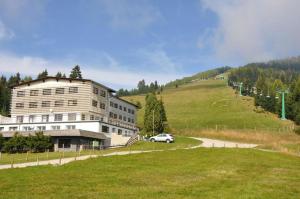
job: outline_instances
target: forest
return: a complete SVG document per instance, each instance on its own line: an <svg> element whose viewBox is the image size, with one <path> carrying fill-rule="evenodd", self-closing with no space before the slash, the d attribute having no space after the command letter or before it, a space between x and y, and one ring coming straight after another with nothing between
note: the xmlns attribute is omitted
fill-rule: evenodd
<svg viewBox="0 0 300 199"><path fill-rule="evenodd" d="M228 85L239 91L240 83L242 83L242 94L245 95L254 97L255 101L255 105L261 107L267 111L277 114L281 117L281 112L282 94L285 98L285 108L286 118L295 121L299 126L300 122L300 57L293 57L285 59L271 61L263 63L253 63L240 67L231 70L228 76Z"/></svg>

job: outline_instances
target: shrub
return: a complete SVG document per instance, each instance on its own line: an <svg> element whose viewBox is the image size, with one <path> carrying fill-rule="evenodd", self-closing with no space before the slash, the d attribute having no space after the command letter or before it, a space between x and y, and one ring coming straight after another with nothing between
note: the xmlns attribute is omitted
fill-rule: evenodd
<svg viewBox="0 0 300 199"><path fill-rule="evenodd" d="M300 135L300 127L295 127L294 132L299 135Z"/></svg>

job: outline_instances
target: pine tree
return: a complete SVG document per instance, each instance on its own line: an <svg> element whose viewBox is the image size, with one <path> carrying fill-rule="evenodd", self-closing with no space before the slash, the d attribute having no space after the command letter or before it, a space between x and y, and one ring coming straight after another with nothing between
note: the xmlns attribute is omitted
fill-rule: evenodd
<svg viewBox="0 0 300 199"><path fill-rule="evenodd" d="M81 73L80 66L78 65L76 65L72 70L69 77L75 79L82 79L82 74Z"/></svg>
<svg viewBox="0 0 300 199"><path fill-rule="evenodd" d="M48 72L46 68L45 70L38 74L37 79L42 79L46 77L48 77Z"/></svg>
<svg viewBox="0 0 300 199"><path fill-rule="evenodd" d="M62 73L61 72L57 72L56 76L54 77L61 78L62 78Z"/></svg>

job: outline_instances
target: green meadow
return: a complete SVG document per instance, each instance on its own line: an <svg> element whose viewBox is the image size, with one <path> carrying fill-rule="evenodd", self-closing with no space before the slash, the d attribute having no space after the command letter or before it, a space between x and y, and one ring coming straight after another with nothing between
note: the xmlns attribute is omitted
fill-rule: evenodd
<svg viewBox="0 0 300 199"><path fill-rule="evenodd" d="M277 153L264 152L253 149L229 149L219 148L209 149L200 148L189 150L179 150L120 156L102 157L76 162L61 166L43 166L18 169L0 170L0 198L168 198L172 199L179 198L201 198L210 199L221 198L226 199L239 198L243 199L258 198L274 199L279 198L299 198L300 192L300 157L291 156Z"/></svg>

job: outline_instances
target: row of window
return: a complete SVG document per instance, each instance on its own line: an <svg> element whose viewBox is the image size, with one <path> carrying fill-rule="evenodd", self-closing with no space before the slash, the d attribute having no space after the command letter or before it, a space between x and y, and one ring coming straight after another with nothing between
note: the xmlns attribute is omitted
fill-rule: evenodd
<svg viewBox="0 0 300 199"><path fill-rule="evenodd" d="M97 107L98 106L98 101L94 100L92 100L92 105L93 107ZM100 108L105 110L105 105L106 107L105 103L101 102L99 104L100 104Z"/></svg>
<svg viewBox="0 0 300 199"><path fill-rule="evenodd" d="M100 96L105 97L106 97L106 91L102 90L101 89L99 94L99 89L97 87L93 87L93 93L97 95L100 94Z"/></svg>
<svg viewBox="0 0 300 199"><path fill-rule="evenodd" d="M119 118L118 115L112 112L110 112L109 115L110 118L117 119L125 121L132 123L134 123L134 119L128 117L127 119L126 116L119 115Z"/></svg>
<svg viewBox="0 0 300 199"><path fill-rule="evenodd" d="M54 101L54 107L60 107L64 106L64 100L58 100ZM77 100L68 100L67 103L68 101L67 105L70 106L77 106L78 103ZM42 101L41 103L41 107L51 107L51 101ZM29 108L37 108L38 106L38 102L29 102L28 105ZM23 109L25 107L24 103L16 103L16 109Z"/></svg>
<svg viewBox="0 0 300 199"><path fill-rule="evenodd" d="M65 88L56 88L55 90L55 94L64 94L65 92ZM42 95L51 95L52 93L52 89L43 89L42 91ZM69 87L68 91L70 92L68 93L78 93L78 87ZM32 96L38 96L39 94L39 90L30 90L30 91L29 95ZM26 92L25 90L20 90L22 91L17 91L17 97L24 97Z"/></svg>
<svg viewBox="0 0 300 199"><path fill-rule="evenodd" d="M122 105L118 105L117 103L110 102L110 106L115 108L119 108L119 110L122 110L129 113L133 114L136 112L133 110L128 108L128 110L126 107L122 107Z"/></svg>
<svg viewBox="0 0 300 199"><path fill-rule="evenodd" d="M42 115L41 117L41 121L37 121L37 116L35 115L29 115L28 119L28 123L43 122L49 122L49 115ZM75 121L76 119L76 113L68 113L68 121ZM54 121L63 121L63 114L54 114ZM23 123L24 121L24 116L17 116L16 119L17 123Z"/></svg>

